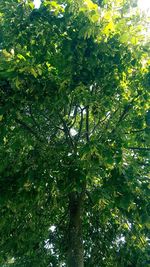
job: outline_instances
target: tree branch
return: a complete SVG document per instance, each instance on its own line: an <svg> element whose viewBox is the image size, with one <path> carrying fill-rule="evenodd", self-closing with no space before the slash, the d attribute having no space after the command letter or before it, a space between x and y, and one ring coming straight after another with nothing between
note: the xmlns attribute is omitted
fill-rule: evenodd
<svg viewBox="0 0 150 267"><path fill-rule="evenodd" d="M69 142L73 149L74 149L74 144L72 138L71 138L69 129L66 122L60 114L59 115L59 116L63 125L64 129L64 132L66 136L66 138Z"/></svg>
<svg viewBox="0 0 150 267"><path fill-rule="evenodd" d="M127 149L136 150L146 151L150 151L150 148L136 147L127 147Z"/></svg>
<svg viewBox="0 0 150 267"><path fill-rule="evenodd" d="M31 127L21 120L17 118L15 119L16 123L19 123L22 127L23 128L27 131L34 136L35 136L38 141L43 142L43 141L38 135Z"/></svg>
<svg viewBox="0 0 150 267"><path fill-rule="evenodd" d="M134 101L139 97L139 94L137 95L129 102L130 103L125 106L123 111L118 121L115 126L116 127L112 130L111 134L113 134L118 126L126 117L133 106Z"/></svg>
<svg viewBox="0 0 150 267"><path fill-rule="evenodd" d="M128 131L130 132L125 132L125 134L130 134L134 133L145 132L145 131L147 128L146 126L146 128L138 130Z"/></svg>
<svg viewBox="0 0 150 267"><path fill-rule="evenodd" d="M89 106L87 106L86 109L86 141L89 142L90 141L89 134Z"/></svg>
<svg viewBox="0 0 150 267"><path fill-rule="evenodd" d="M74 125L76 122L77 113L78 109L78 106L76 106L74 111L73 118L74 116L74 120L70 126L69 124L69 129L71 129Z"/></svg>
<svg viewBox="0 0 150 267"><path fill-rule="evenodd" d="M77 143L79 141L82 129L83 125L83 110L85 109L81 109L81 115L80 122L79 129L76 141Z"/></svg>
<svg viewBox="0 0 150 267"><path fill-rule="evenodd" d="M31 118L35 126L38 127L39 131L40 129L41 131L40 126L35 119L33 115L31 106L29 106L29 110Z"/></svg>
<svg viewBox="0 0 150 267"><path fill-rule="evenodd" d="M73 97L72 96L71 100L68 114L68 117L70 117L72 108L73 101Z"/></svg>
<svg viewBox="0 0 150 267"><path fill-rule="evenodd" d="M92 131L91 132L92 135L94 132L100 124L101 123L102 123L106 120L109 115L108 113L102 121L100 117L99 116L98 122L96 124L94 123L95 124Z"/></svg>

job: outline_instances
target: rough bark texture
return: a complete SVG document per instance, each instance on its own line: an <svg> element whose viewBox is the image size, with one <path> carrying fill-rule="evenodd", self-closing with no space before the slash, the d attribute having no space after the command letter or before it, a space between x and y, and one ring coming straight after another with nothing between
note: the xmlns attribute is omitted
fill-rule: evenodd
<svg viewBox="0 0 150 267"><path fill-rule="evenodd" d="M67 266L70 267L84 267L84 253L83 246L82 227L82 207L83 197L79 197L76 193L72 193L71 195L70 193L69 203L70 215L70 219L68 233L68 257Z"/></svg>

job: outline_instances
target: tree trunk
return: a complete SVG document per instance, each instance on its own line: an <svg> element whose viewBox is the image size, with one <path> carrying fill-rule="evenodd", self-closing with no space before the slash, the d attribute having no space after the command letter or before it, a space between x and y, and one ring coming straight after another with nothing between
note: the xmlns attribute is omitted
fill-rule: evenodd
<svg viewBox="0 0 150 267"><path fill-rule="evenodd" d="M69 207L70 217L68 233L68 252L67 267L84 267L84 252L83 245L82 226L82 210L83 196L77 196L77 194L75 193L71 193L69 199Z"/></svg>

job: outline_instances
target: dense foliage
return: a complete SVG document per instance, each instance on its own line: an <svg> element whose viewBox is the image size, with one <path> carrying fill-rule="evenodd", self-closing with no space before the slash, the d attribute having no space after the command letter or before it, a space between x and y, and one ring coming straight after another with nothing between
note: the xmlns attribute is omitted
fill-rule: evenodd
<svg viewBox="0 0 150 267"><path fill-rule="evenodd" d="M135 1L103 1L79 0L53 1L43 0L39 9L35 9L32 1L10 0L0 0L0 7L0 132L0 237L0 266L14 266L29 267L66 266L67 251L70 244L69 230L70 218L70 198L75 202L82 198L82 210L81 214L84 251L84 266L89 267L108 267L112 266L121 267L139 267L146 266L150 263L149 254L149 236L150 220L148 213L150 206L148 197L150 188L148 175L149 165L150 118L149 103L150 71L148 54L149 50L148 40L143 34L145 25L142 16L136 8Z"/></svg>

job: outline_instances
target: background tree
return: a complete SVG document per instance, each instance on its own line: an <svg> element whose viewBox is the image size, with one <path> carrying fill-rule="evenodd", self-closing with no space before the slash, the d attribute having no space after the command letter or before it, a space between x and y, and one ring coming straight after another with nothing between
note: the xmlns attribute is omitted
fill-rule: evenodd
<svg viewBox="0 0 150 267"><path fill-rule="evenodd" d="M149 93L150 77L147 39L142 35L144 25L141 15L133 5L131 1L104 1L98 2L89 0L43 1L39 9L35 9L32 1L11 1L1 0L0 7L1 38L0 43L0 113L1 135L0 155L1 159L0 171L1 175L0 182L1 190L0 255L1 266L66 266L70 267L113 266L137 266L141 267L149 263L149 239L148 232L150 224L148 213L149 207L148 196L149 192L148 163L149 150Z"/></svg>

